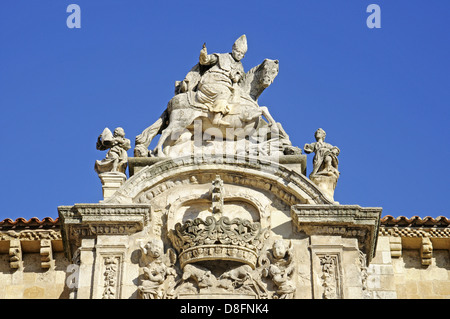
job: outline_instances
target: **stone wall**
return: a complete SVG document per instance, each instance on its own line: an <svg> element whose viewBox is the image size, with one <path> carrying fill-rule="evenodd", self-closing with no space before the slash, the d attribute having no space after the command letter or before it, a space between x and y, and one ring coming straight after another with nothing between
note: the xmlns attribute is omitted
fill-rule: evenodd
<svg viewBox="0 0 450 319"><path fill-rule="evenodd" d="M328 257L333 262L329 247L332 246L341 263L340 270L343 281L341 290L335 290L336 297L351 298L412 299L450 299L450 238L447 218L428 219L428 224L424 225L424 219L410 220L402 225L401 220L409 220L402 217L392 224L392 218L388 216L382 218L374 257L366 268L366 277L362 277L362 286L353 286L345 282L358 282L351 277L360 276L359 268L364 267L358 259L358 251L355 239L346 239L339 236L314 235L310 237L305 234L292 240L296 266L295 280L298 288L294 298L307 299L324 297L321 279L315 274L322 271L321 258ZM59 221L35 223L31 221L0 222L0 299L30 299L34 298L55 299L69 299L72 293L66 284L69 274L67 270L71 263L64 252ZM123 276L126 280L122 283L122 297L131 298L138 298L138 282L130 279L137 278L138 265L134 259L137 246L127 244L134 241L133 237L138 236L142 231L130 236L119 236L123 241L106 242L100 238L94 242L94 255L103 254L120 244L124 247L129 247L128 251L123 255L125 264ZM328 252L324 256L320 255L323 248ZM51 246L51 255L47 252ZM101 299L101 294L94 295ZM89 291L85 296L89 298Z"/></svg>
<svg viewBox="0 0 450 319"><path fill-rule="evenodd" d="M390 216L385 216L382 221L382 226L379 234L376 253L375 257L368 268L368 284L374 298L423 299L450 299L450 232L448 219L444 217L434 219L427 217L423 219L416 217L410 218L400 217L395 219Z"/></svg>
<svg viewBox="0 0 450 319"><path fill-rule="evenodd" d="M0 222L0 299L12 298L17 299L43 298L48 299L61 298L65 299L69 297L69 292L65 283L67 277L66 272L69 262L64 253L59 221L47 217L41 220L34 218L27 220L20 218L14 221L7 219Z"/></svg>
<svg viewBox="0 0 450 319"><path fill-rule="evenodd" d="M43 269L41 266L41 255L38 253L25 253L23 256L23 268L14 269L10 268L9 254L0 254L0 299L68 299L69 293L65 284L66 278L66 270L69 263L65 257L63 252L58 252L54 254L55 267L51 269Z"/></svg>

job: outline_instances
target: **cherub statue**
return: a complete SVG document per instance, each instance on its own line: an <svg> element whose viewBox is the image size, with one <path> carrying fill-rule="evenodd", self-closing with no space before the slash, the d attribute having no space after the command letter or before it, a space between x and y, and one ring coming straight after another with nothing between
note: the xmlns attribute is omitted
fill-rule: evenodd
<svg viewBox="0 0 450 319"><path fill-rule="evenodd" d="M279 299L292 299L296 289L295 284L292 279L294 273L293 250L291 241L289 247L287 247L283 239L279 239L274 242L272 248L272 252L269 256L270 263L264 270L262 274L263 276L272 278L273 283L277 286L277 294Z"/></svg>
<svg viewBox="0 0 450 319"><path fill-rule="evenodd" d="M173 267L176 261L176 254L174 250L169 248L166 254L164 254L163 243L160 239L153 239L141 247L142 257L142 261L147 265L143 268L144 278L140 287L139 285L139 290L143 299L161 299L171 292L172 289L175 285L175 277L178 275Z"/></svg>
<svg viewBox="0 0 450 319"><path fill-rule="evenodd" d="M131 147L130 140L125 137L125 133L123 128L119 127L114 130L114 135L107 127L97 139L96 148L99 150L105 150L109 149L104 160L99 161L97 160L95 164L95 171L99 174L107 172L119 172L125 174L127 165L128 157L127 152Z"/></svg>

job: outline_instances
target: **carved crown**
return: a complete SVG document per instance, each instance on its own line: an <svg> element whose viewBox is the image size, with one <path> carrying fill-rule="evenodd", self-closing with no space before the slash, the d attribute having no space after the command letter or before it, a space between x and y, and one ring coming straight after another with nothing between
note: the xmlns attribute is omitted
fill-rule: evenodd
<svg viewBox="0 0 450 319"><path fill-rule="evenodd" d="M231 220L227 217L223 216L218 219L212 216L209 216L204 219L198 218L192 220L188 220L182 224L178 222L170 233L170 237L175 248L178 251L180 264L182 268L189 263L208 260L229 260L244 263L249 265L254 269L256 265L257 259L264 242L268 235L268 228L262 229L259 222L252 222L248 220L239 218L235 218Z"/></svg>

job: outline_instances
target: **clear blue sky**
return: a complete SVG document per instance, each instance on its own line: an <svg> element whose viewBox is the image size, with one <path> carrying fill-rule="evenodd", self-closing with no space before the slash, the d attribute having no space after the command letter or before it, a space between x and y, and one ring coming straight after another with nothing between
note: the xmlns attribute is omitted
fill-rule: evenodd
<svg viewBox="0 0 450 319"><path fill-rule="evenodd" d="M260 104L268 107L276 120L282 123L294 144L301 147L306 143L313 142L315 129L322 127L327 133L326 141L340 148L340 177L334 198L342 204L383 207L383 215L404 216L449 216L448 201L449 158L450 44L448 21L450 2L442 0L365 0L227 1L69 0L2 0L0 7L0 129L1 137L0 220L6 218L57 217L57 206L97 202L102 199L101 183L93 168L95 160L104 158L105 153L95 149L96 138L104 128L122 126L134 146L134 138L157 119L172 96L174 82L181 79L197 61L202 44L206 41L209 52L229 52L235 39L246 33L249 48L243 63L246 71L268 58L280 60L280 72L275 81L260 97ZM68 29L66 8L72 2L81 6L81 29ZM381 6L381 29L368 29L366 8L372 2ZM312 167L312 153L308 158L308 175Z"/></svg>

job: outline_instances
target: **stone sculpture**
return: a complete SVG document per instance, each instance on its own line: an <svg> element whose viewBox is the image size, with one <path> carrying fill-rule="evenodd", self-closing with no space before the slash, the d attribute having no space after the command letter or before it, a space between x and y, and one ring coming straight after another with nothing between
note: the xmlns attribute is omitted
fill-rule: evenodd
<svg viewBox="0 0 450 319"><path fill-rule="evenodd" d="M245 73L242 61L247 51L247 37L242 36L234 43L231 53L208 53L205 44L200 52L199 61L175 87L175 94L158 120L136 137L135 156L157 158L129 158L129 180L125 174L130 143L122 129L118 128L112 133L107 127L97 140L97 150L109 150L104 160L96 162L95 169L103 183L104 201L59 207L62 243L53 244L53 229L40 229L36 232L20 231L23 225L9 222L8 233L2 232L9 244L10 267L20 273L24 267L22 253L33 252L39 247L42 268L53 271L61 248L72 258L77 274L66 279L73 298L141 298L145 299L222 298L226 299L353 298L372 296L369 262L374 256L381 212L380 208L365 208L355 205L338 205L332 198L338 176L338 148L325 142L325 132L320 128L315 134L316 142L304 146L305 153L315 153L313 169L309 180L306 176L306 157L300 148L293 146L288 135L265 107L259 105L258 98L278 74L278 61L266 59L259 65ZM420 255L424 266L434 261L432 237L421 240ZM206 148L232 144L231 153L203 153ZM150 151L149 146L156 135L161 135L155 149ZM391 250L398 252L398 243L391 243ZM177 156L179 150L186 150L186 156ZM188 152L201 150L200 156ZM198 132L202 135L200 141L196 140ZM31 241L21 245L21 240ZM238 145L242 140L248 144Z"/></svg>
<svg viewBox="0 0 450 319"><path fill-rule="evenodd" d="M231 221L227 216L223 216L217 219L213 216L208 216L203 220L202 218L190 219L183 223L177 223L174 229L168 234L175 248L179 253L179 260L182 268L189 263L210 260L219 260L224 259L238 262L248 264L254 268L257 260L258 253L262 246L267 235L268 229L261 227L260 223L234 217Z"/></svg>
<svg viewBox="0 0 450 319"><path fill-rule="evenodd" d="M283 154L284 147L292 147L286 133L280 128L281 124L275 122L269 112L267 107L259 107L258 98L262 93L273 81L278 74L279 66L278 60L265 59L262 63L245 73L241 61L247 51L247 40L244 34L234 44L231 53L218 53L208 54L205 43L200 52L199 63L191 69L182 82L176 82L175 95L169 102L166 109L157 121L136 137L136 144L134 152L135 157L159 156L157 157L175 156L175 152L170 152L170 147L182 143L186 143L186 147L194 144L195 134L200 135L200 141L204 140L202 133L212 129L216 140L219 138L230 143L250 137L265 141L269 140L279 142L281 146L271 148L267 155L276 152ZM148 147L153 139L157 134L162 134L154 150L149 151ZM263 116L270 122L265 122Z"/></svg>
<svg viewBox="0 0 450 319"><path fill-rule="evenodd" d="M263 276L271 278L277 289L275 298L282 299L292 299L296 289L296 285L293 281L294 267L293 259L294 253L293 255L292 241L289 247L286 246L284 240L280 239L273 242L272 251L267 254L266 261L260 262L267 265L263 272Z"/></svg>
<svg viewBox="0 0 450 319"><path fill-rule="evenodd" d="M240 289L244 291L248 291L255 294L258 298L265 299L268 297L268 293L266 285L261 281L261 272L257 269L253 270L249 265L241 265L223 273L220 277L220 286L228 290L232 291L236 289Z"/></svg>
<svg viewBox="0 0 450 319"><path fill-rule="evenodd" d="M174 278L178 275L173 267L176 261L176 255L173 249L168 249L165 256L164 253L163 242L159 239L153 239L143 246L141 246L142 260L146 266L142 268L144 273L142 282L138 289L143 299L161 299L169 295L176 283Z"/></svg>
<svg viewBox="0 0 450 319"><path fill-rule="evenodd" d="M211 200L212 204L211 209L213 214L222 214L223 212L224 200L224 190L223 181L218 174L212 184L211 191L210 189L211 195Z"/></svg>
<svg viewBox="0 0 450 319"><path fill-rule="evenodd" d="M333 200L335 187L340 174L338 170L338 156L340 152L339 148L325 142L326 133L323 129L319 128L315 133L316 142L309 144L305 144L304 151L308 154L314 152L315 154L313 160L313 169L309 177L329 198Z"/></svg>
<svg viewBox="0 0 450 319"><path fill-rule="evenodd" d="M180 282L178 283L183 283L189 279L192 279L196 282L198 290L206 288L211 287L215 284L217 280L215 276L211 272L208 268L204 267L194 264L188 264L183 267L183 274Z"/></svg>
<svg viewBox="0 0 450 319"><path fill-rule="evenodd" d="M104 160L99 161L97 160L95 164L95 170L98 174L105 173L117 172L125 174L127 166L128 157L127 152L131 147L130 140L125 138L125 133L123 128L119 127L114 130L114 134L107 128L105 128L101 135L98 137L96 147L99 150L105 150L109 149Z"/></svg>

